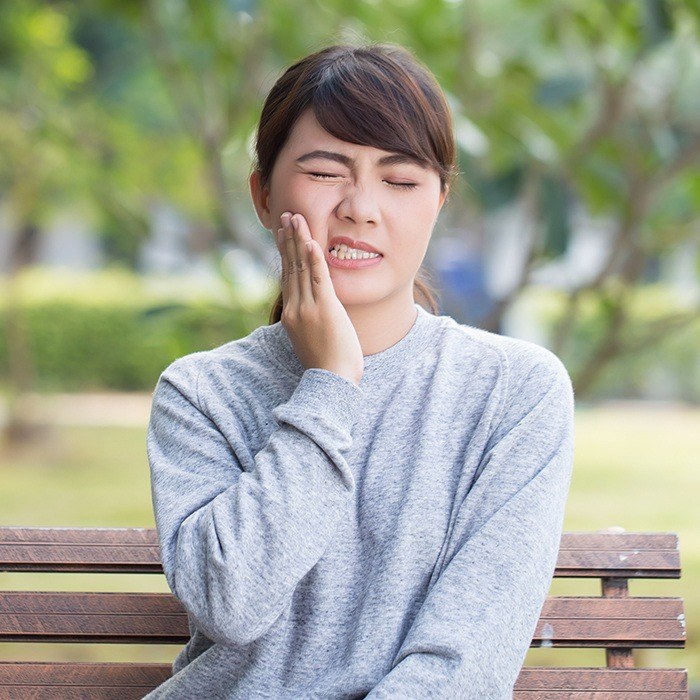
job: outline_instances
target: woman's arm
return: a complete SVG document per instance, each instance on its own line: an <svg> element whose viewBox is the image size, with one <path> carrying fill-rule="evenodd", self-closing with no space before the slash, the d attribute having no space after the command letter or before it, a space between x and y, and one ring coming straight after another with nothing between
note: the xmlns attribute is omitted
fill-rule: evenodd
<svg viewBox="0 0 700 700"><path fill-rule="evenodd" d="M552 580L560 543L565 507L572 472L574 400L570 377L557 357L550 353L547 364L539 363L520 374L522 380L513 380L507 394L505 412L488 445L479 466L479 474L459 508L442 571L429 592L395 658L391 670L366 697L371 700L435 698L488 698L492 700L510 700Z"/></svg>
<svg viewBox="0 0 700 700"><path fill-rule="evenodd" d="M347 511L355 481L346 459L352 445L351 429L364 394L356 384L332 372L317 368L307 369L289 400L273 409L272 414L279 424L254 459L255 469L243 470L232 448L220 430L200 408L197 392L198 369L181 357L162 373L155 389L147 437L147 450L151 473L152 500L164 573L171 589L206 636L222 644L248 644L265 633L288 606L295 587L321 557L333 533Z"/></svg>

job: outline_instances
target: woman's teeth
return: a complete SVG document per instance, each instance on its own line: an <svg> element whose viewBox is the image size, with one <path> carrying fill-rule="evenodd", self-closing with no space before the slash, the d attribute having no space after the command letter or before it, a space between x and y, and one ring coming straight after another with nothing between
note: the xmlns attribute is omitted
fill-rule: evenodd
<svg viewBox="0 0 700 700"><path fill-rule="evenodd" d="M331 249L330 253L332 256L342 260L347 259L366 259L380 257L380 254L376 253L371 253L367 251L363 251L356 249L350 248L345 244L341 244Z"/></svg>

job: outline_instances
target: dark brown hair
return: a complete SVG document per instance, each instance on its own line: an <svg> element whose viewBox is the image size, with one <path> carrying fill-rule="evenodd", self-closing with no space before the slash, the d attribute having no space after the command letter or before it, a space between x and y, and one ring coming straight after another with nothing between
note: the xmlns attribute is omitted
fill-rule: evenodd
<svg viewBox="0 0 700 700"><path fill-rule="evenodd" d="M311 107L319 124L333 136L347 142L410 155L433 167L439 173L442 193L451 185L456 173L456 154L451 114L444 95L431 71L404 47L389 43L374 43L361 46L338 44L320 49L290 66L272 87L264 103L256 134L254 170L259 170L262 187L268 186L276 159L284 145L294 124L303 111ZM426 271L421 267L414 280L414 300L436 315L439 309ZM281 319L283 301L281 290L271 308L269 324Z"/></svg>

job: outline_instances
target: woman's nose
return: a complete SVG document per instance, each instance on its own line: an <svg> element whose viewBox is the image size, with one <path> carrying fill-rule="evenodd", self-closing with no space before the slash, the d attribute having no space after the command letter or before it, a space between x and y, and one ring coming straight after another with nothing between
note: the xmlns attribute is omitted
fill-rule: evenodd
<svg viewBox="0 0 700 700"><path fill-rule="evenodd" d="M342 190L342 199L338 206L338 217L345 218L351 219L354 223L364 223L368 222L377 223L379 220L379 207L376 194L371 187L366 187L354 184Z"/></svg>

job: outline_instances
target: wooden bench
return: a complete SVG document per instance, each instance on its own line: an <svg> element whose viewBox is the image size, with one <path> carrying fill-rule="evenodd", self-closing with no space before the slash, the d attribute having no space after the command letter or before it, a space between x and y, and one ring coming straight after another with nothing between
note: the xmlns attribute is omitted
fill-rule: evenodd
<svg viewBox="0 0 700 700"><path fill-rule="evenodd" d="M604 700L646 699L688 700L687 670L680 668L634 668L633 648L683 648L686 642L682 598L629 597L628 580L644 578L680 578L680 561L677 535L666 533L598 532L567 532L562 537L555 577L601 578L602 596L549 597L544 604L531 647L605 647L607 667L548 668L523 666L515 688L515 700L591 699ZM183 645L189 637L186 612L171 593L18 592L0 591L0 642L160 643ZM91 529L0 527L0 571L81 572L162 573L155 529ZM105 698L138 699L171 676L170 664L140 663L58 663L2 661L0 665L0 699L15 698Z"/></svg>

